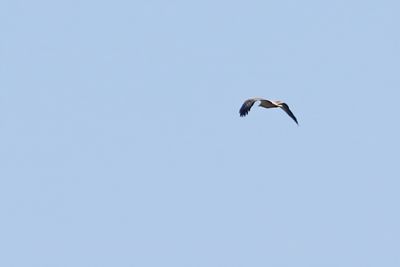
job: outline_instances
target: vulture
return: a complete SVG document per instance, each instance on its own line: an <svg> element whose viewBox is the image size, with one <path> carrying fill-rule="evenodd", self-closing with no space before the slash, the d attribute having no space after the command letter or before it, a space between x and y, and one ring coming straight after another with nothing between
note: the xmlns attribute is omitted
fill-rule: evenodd
<svg viewBox="0 0 400 267"><path fill-rule="evenodd" d="M259 106L266 108L278 108L278 107L285 111L295 122L297 124L299 123L298 122L295 116L289 108L289 106L285 103L281 101L273 101L257 97L253 98L252 98L245 100L241 107L239 112L241 117L243 117L247 115L254 104L255 102L260 101Z"/></svg>

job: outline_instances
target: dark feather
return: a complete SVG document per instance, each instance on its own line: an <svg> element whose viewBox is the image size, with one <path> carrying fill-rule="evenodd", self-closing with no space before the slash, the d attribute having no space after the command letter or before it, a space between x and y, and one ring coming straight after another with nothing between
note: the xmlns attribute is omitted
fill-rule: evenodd
<svg viewBox="0 0 400 267"><path fill-rule="evenodd" d="M296 123L297 125L298 123L298 122L295 116L289 108L289 106L285 103L281 103L281 107Z"/></svg>
<svg viewBox="0 0 400 267"><path fill-rule="evenodd" d="M249 99L245 101L241 107L239 112L241 117L246 116L249 112L251 108L257 100L253 99Z"/></svg>

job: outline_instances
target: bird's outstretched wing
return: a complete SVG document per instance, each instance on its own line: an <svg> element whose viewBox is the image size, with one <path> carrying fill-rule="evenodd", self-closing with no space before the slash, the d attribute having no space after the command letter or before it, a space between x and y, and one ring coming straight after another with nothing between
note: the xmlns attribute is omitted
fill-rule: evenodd
<svg viewBox="0 0 400 267"><path fill-rule="evenodd" d="M286 103L282 103L278 106L281 107L296 123L297 125L298 123L297 118L295 116L289 108L289 107Z"/></svg>
<svg viewBox="0 0 400 267"><path fill-rule="evenodd" d="M252 99L247 99L242 105L239 111L241 117L246 116L255 102L259 100L260 99L254 98L250 98Z"/></svg>

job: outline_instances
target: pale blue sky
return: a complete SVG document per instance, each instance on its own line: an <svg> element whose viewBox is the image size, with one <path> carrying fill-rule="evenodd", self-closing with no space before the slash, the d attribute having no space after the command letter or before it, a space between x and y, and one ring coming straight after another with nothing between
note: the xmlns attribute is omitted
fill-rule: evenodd
<svg viewBox="0 0 400 267"><path fill-rule="evenodd" d="M285 266L308 267L400 266L400 174L399 167L400 132L398 102L400 95L400 3L394 0L284 1L158 1L52 1L2 0L0 4L0 177L0 266L83 266L183 266ZM287 101L299 120L299 127L280 110L253 109L247 118L239 118L238 111L244 99L259 96Z"/></svg>

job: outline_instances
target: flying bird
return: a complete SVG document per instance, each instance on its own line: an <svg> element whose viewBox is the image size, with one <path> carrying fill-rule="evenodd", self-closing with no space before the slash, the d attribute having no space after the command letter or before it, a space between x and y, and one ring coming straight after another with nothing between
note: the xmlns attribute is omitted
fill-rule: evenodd
<svg viewBox="0 0 400 267"><path fill-rule="evenodd" d="M249 112L251 108L254 104L255 102L260 101L259 106L266 108L278 108L278 107L282 109L298 124L298 122L296 118L292 112L287 104L281 101L273 101L257 97L253 98L252 98L245 100L245 101L242 105L239 112L241 117L246 116Z"/></svg>

